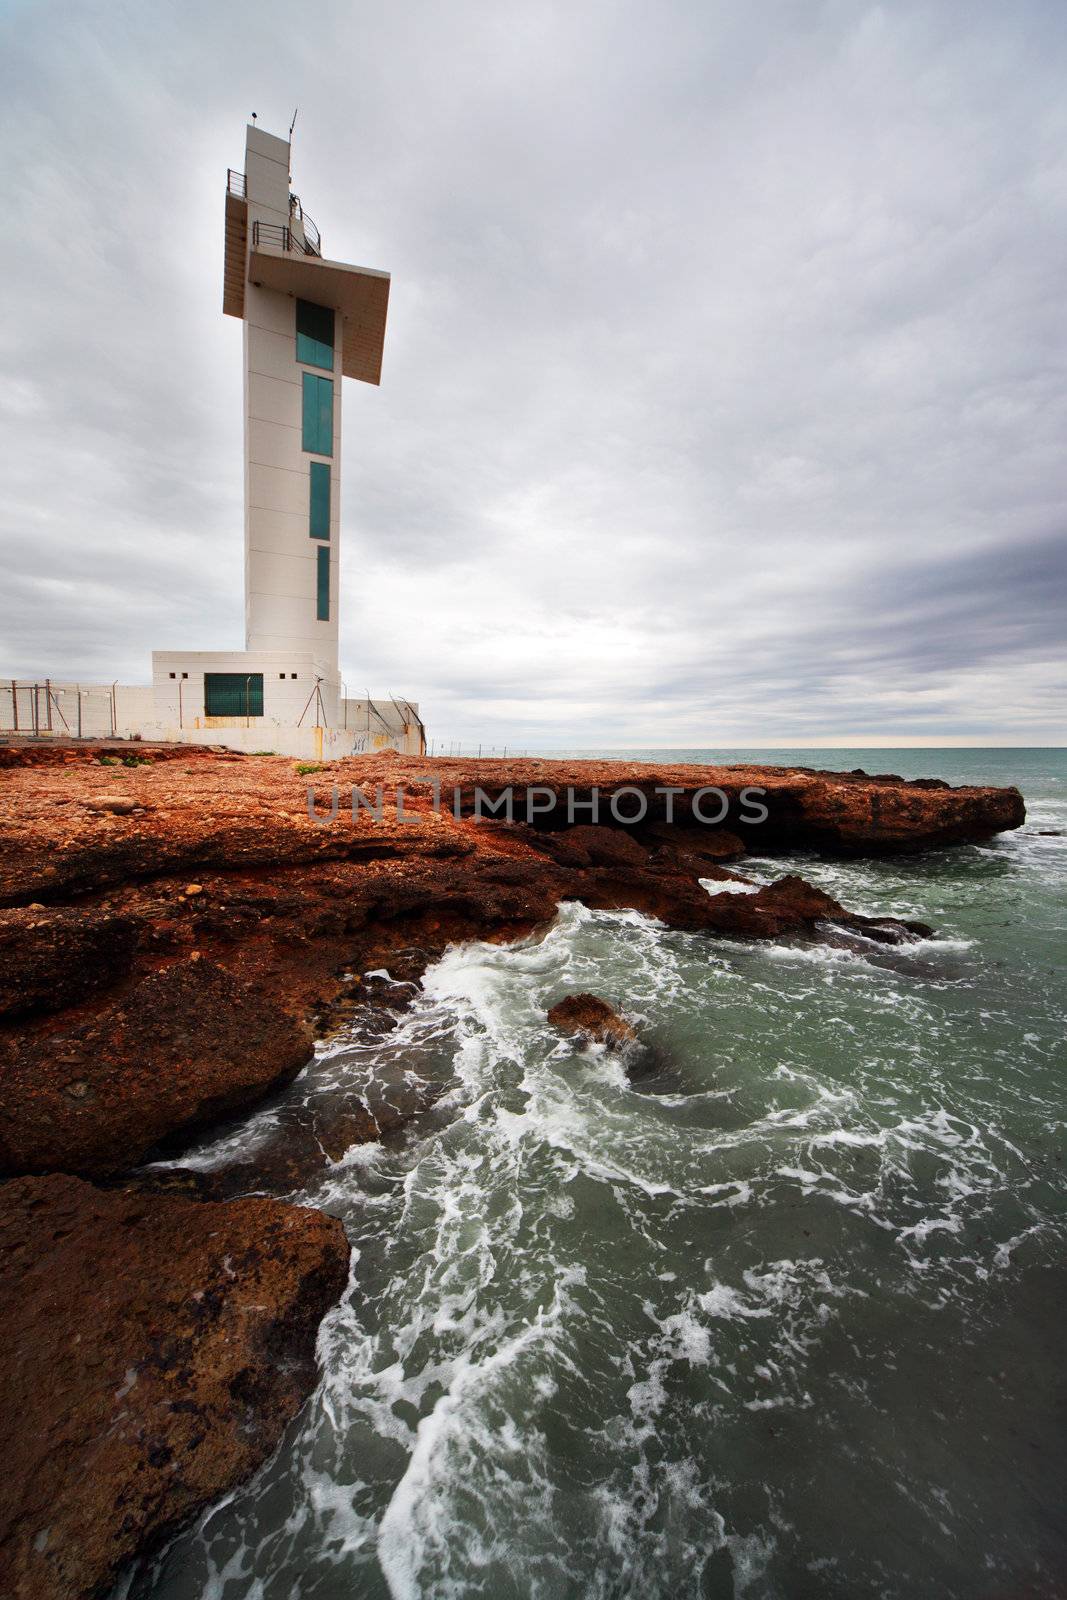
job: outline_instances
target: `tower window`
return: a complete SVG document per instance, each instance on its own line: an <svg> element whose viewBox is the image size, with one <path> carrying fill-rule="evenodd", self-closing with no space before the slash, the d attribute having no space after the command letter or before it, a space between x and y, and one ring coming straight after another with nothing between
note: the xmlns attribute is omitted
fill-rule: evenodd
<svg viewBox="0 0 1067 1600"><path fill-rule="evenodd" d="M328 621L330 614L330 552L328 547L321 546L316 550L317 564L317 620Z"/></svg>
<svg viewBox="0 0 1067 1600"><path fill-rule="evenodd" d="M329 540L330 535L330 488L331 470L329 464L321 462L311 462L310 467L310 494L309 535L313 538Z"/></svg>
<svg viewBox="0 0 1067 1600"><path fill-rule="evenodd" d="M319 455L332 456L333 438L333 380L305 372L302 376L303 383L302 398L302 447L305 452Z"/></svg>
<svg viewBox="0 0 1067 1600"><path fill-rule="evenodd" d="M330 371L334 369L335 312L331 309L298 299L296 305L296 361Z"/></svg>

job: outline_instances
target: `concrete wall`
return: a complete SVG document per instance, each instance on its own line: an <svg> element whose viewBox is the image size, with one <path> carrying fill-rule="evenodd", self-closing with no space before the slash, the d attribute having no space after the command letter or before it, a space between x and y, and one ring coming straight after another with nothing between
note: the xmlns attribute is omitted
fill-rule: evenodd
<svg viewBox="0 0 1067 1600"><path fill-rule="evenodd" d="M310 761L325 761L365 753L358 740L346 735L343 729L330 729L319 726L294 727L274 724L266 718L253 718L245 726L212 720L209 725L183 729L179 738L177 729L164 727L150 736L161 741L205 745L220 745L247 753L269 753Z"/></svg>
<svg viewBox="0 0 1067 1600"><path fill-rule="evenodd" d="M388 701L343 700L326 722L322 721L324 702L314 699L315 666L305 658L303 664L287 656L274 656L274 669L263 655L253 658L242 652L161 652L154 655L154 686L89 685L51 680L0 681L0 730L40 736L99 738L120 737L225 746L249 752L267 751L316 761L392 748L415 756L424 750L415 706ZM206 717L204 710L204 672L264 671L264 715L259 717L235 718Z"/></svg>

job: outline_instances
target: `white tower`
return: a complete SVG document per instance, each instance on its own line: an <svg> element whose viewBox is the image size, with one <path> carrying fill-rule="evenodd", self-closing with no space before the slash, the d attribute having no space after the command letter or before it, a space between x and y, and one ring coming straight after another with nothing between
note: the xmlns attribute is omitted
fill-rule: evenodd
<svg viewBox="0 0 1067 1600"><path fill-rule="evenodd" d="M224 311L244 318L246 637L247 651L289 651L311 656L334 697L338 680L338 574L342 377L379 383L390 280L388 274L324 260L318 233L290 188L290 143L252 126L247 129L244 194L228 193Z"/></svg>
<svg viewBox="0 0 1067 1600"><path fill-rule="evenodd" d="M221 728L244 729L223 741L297 754L319 754L391 744L419 751L423 728L410 701L345 701L339 674L338 647L342 378L379 384L390 283L388 273L324 259L318 230L291 189L290 142L250 125L246 133L245 170L227 173L223 310L244 322L245 652L153 653L157 718L180 738L220 737Z"/></svg>

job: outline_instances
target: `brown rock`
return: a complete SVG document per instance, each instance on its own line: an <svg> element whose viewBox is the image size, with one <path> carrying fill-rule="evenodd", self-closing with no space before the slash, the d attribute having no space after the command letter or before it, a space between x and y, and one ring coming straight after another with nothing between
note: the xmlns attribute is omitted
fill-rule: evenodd
<svg viewBox="0 0 1067 1600"><path fill-rule="evenodd" d="M0 1482L0 1591L16 1600L77 1600L106 1594L123 1565L159 1546L202 1506L245 1478L268 1456L315 1382L314 1350L318 1324L347 1282L349 1252L341 1223L318 1212L258 1198L218 1206L180 1198L106 1193L74 1178L55 1175L0 1184L0 1441L5 1469Z"/></svg>
<svg viewBox="0 0 1067 1600"><path fill-rule="evenodd" d="M92 993L112 986L130 970L137 941L136 924L131 918L79 909L49 909L36 905L23 910L0 911L0 1016L59 1010Z"/></svg>
<svg viewBox="0 0 1067 1600"><path fill-rule="evenodd" d="M547 1014L549 1023L566 1033L577 1035L616 1047L634 1043L638 1037L634 1028L606 1002L591 993L580 993L565 998L552 1007Z"/></svg>
<svg viewBox="0 0 1067 1600"><path fill-rule="evenodd" d="M210 960L181 961L143 978L105 1016L92 1016L63 1034L41 1039L10 1036L0 1041L0 1171L6 1174L62 1170L97 1176L129 1167L165 1136L195 1128L250 1106L276 1085L293 1077L312 1055L310 1031L281 1009L269 994L237 979Z"/></svg>
<svg viewBox="0 0 1067 1600"><path fill-rule="evenodd" d="M87 799L83 803L88 810L96 812L109 813L117 815L127 815L138 809L138 801L128 796L106 795Z"/></svg>
<svg viewBox="0 0 1067 1600"><path fill-rule="evenodd" d="M751 894L721 894L708 896L710 911L706 930L742 938L767 939L794 934L814 934L822 924L851 928L883 943L902 943L931 935L932 931L926 924L906 922L892 918L871 918L850 912L831 896L791 873Z"/></svg>
<svg viewBox="0 0 1067 1600"><path fill-rule="evenodd" d="M493 801L509 785L519 797L528 784L555 791L555 809L545 810L538 795L538 823L542 828L563 827L569 790L578 806L598 789L601 817L605 817L613 792L624 788L642 791L648 811L638 830L644 834L666 819L666 798L657 790L674 788L673 815L682 831L731 832L750 850L810 847L834 853L895 854L984 839L1002 830L1019 827L1026 817L1023 799L1017 788L953 787L924 780L910 782L897 775L815 771L811 769L744 765L655 767L650 765L568 760L480 763L475 781L468 764L459 759L442 759L408 769L439 776L445 793L458 784L464 814L473 813L476 785ZM707 796L694 808L697 792L717 787L728 800L722 816L715 796ZM627 815L637 810L633 795L622 803ZM716 824L701 824L700 816L717 816ZM767 817L758 821L757 805L766 807ZM403 771L393 773L394 781L403 781Z"/></svg>
<svg viewBox="0 0 1067 1600"><path fill-rule="evenodd" d="M642 830L641 836L646 841L667 851L675 851L713 864L740 859L746 854L746 846L738 835L728 830L709 827L686 826L664 822L654 823Z"/></svg>
<svg viewBox="0 0 1067 1600"><path fill-rule="evenodd" d="M598 825L576 825L567 829L562 838L566 845L583 853L590 863L596 866L642 866L647 862L648 852L631 834L621 828Z"/></svg>

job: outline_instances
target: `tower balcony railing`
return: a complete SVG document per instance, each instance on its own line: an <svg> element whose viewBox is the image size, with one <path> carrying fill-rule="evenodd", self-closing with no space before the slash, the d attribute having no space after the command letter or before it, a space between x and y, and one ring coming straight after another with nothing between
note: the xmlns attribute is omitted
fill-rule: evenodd
<svg viewBox="0 0 1067 1600"><path fill-rule="evenodd" d="M309 253L321 256L321 238L318 228L311 218L304 212L302 204L298 195L291 193L289 201L291 221L299 222L303 228L305 239L312 247Z"/></svg>
<svg viewBox="0 0 1067 1600"><path fill-rule="evenodd" d="M307 237L308 219L304 218L305 236L302 240L290 226L257 221L252 224L252 250L265 249L321 257L321 250L317 229L314 230L314 239Z"/></svg>
<svg viewBox="0 0 1067 1600"><path fill-rule="evenodd" d="M232 195L238 198L247 199L246 173L231 169L227 169L227 182L226 191L228 195Z"/></svg>

